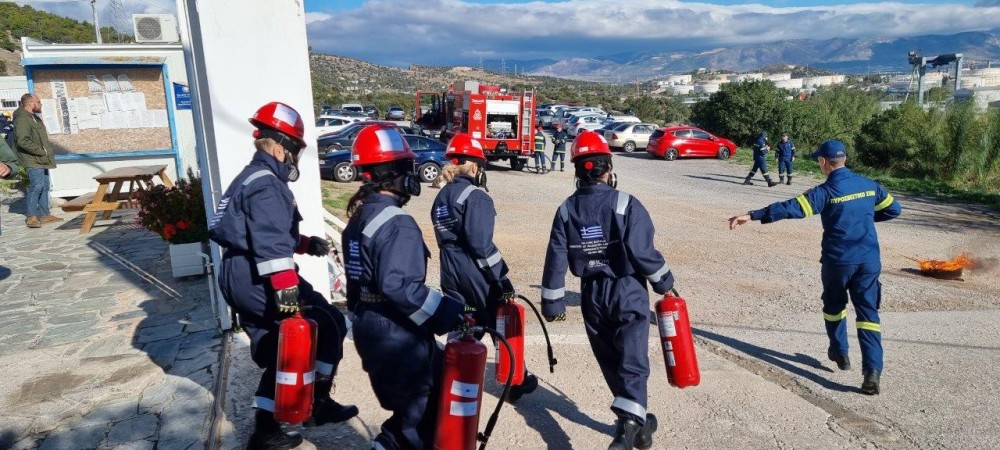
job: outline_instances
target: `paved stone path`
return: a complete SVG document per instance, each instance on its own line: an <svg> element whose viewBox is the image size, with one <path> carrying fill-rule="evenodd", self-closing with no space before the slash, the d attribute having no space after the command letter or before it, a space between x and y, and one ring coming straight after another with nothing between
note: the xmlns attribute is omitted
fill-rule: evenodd
<svg viewBox="0 0 1000 450"><path fill-rule="evenodd" d="M208 295L208 280L204 277L180 280L171 277L167 244L135 224L132 212L116 212L112 221L100 221L89 235L78 235L83 215L54 212L68 221L34 229L25 228L21 200L10 205L5 203L0 211L3 228L0 238L0 368L0 449L156 449L161 450L205 448L211 422L221 340Z"/></svg>

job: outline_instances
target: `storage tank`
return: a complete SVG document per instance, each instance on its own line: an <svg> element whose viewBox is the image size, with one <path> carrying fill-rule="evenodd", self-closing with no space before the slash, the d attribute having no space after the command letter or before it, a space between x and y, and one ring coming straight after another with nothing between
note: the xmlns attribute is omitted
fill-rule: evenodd
<svg viewBox="0 0 1000 450"><path fill-rule="evenodd" d="M689 74L685 74L683 75L669 75L666 79L667 82L672 85L690 85L692 81L692 76Z"/></svg>
<svg viewBox="0 0 1000 450"><path fill-rule="evenodd" d="M773 81L778 82L776 81L790 80L791 78L791 74L790 72L788 73L782 73L770 74L766 76L767 79Z"/></svg>
<svg viewBox="0 0 1000 450"><path fill-rule="evenodd" d="M786 79L782 80L774 80L775 86L779 88L793 90L798 90L803 88L803 79Z"/></svg>
<svg viewBox="0 0 1000 450"><path fill-rule="evenodd" d="M671 86L671 91L676 95L689 95L694 91L695 87L689 84L679 84Z"/></svg>
<svg viewBox="0 0 1000 450"><path fill-rule="evenodd" d="M756 80L760 80L764 79L764 75L761 73L748 73L746 74L739 74L730 76L729 79L732 82L752 81Z"/></svg>
<svg viewBox="0 0 1000 450"><path fill-rule="evenodd" d="M976 76L966 76L961 78L961 88L974 88L983 86L983 78Z"/></svg>
<svg viewBox="0 0 1000 450"><path fill-rule="evenodd" d="M1000 68L986 68L972 71L971 75L982 78L982 82L981 86L988 87L1000 86Z"/></svg>
<svg viewBox="0 0 1000 450"><path fill-rule="evenodd" d="M704 83L695 86L695 91L707 94L711 94L719 91L720 87L720 83Z"/></svg>

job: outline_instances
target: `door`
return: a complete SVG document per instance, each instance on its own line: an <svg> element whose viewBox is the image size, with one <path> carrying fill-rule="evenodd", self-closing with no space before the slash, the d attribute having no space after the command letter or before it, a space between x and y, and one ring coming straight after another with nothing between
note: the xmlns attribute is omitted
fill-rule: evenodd
<svg viewBox="0 0 1000 450"><path fill-rule="evenodd" d="M692 156L715 156L714 145L714 141L712 141L711 137L708 133L701 130L692 130L691 133Z"/></svg>
<svg viewBox="0 0 1000 450"><path fill-rule="evenodd" d="M643 148L647 147L650 136L654 130L654 127L650 125L635 125L632 129L632 139L635 143L637 148Z"/></svg>
<svg viewBox="0 0 1000 450"><path fill-rule="evenodd" d="M673 132L673 142L672 142L662 148L666 149L672 146L678 150L678 156L688 156L692 154L692 145L690 137L691 135L691 130L679 130Z"/></svg>

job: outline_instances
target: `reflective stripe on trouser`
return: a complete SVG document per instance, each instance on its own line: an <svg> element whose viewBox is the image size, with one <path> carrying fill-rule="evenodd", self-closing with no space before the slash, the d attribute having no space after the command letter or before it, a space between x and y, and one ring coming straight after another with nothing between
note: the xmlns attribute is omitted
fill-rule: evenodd
<svg viewBox="0 0 1000 450"><path fill-rule="evenodd" d="M883 370L883 351L881 341L881 329L878 311L881 301L881 285L879 279L881 264L876 262L854 265L823 265L821 270L823 286L823 313L831 348L843 354L848 354L846 307L849 298L853 304L857 316L856 323L862 358L862 368Z"/></svg>
<svg viewBox="0 0 1000 450"><path fill-rule="evenodd" d="M381 406L392 414L381 426L381 440L385 440L386 447L408 449L424 449L432 447L437 411L437 402L444 354L431 333L416 325L400 314L388 303L364 304L356 306L357 318L354 323L353 331L355 343L363 368L368 375L373 391Z"/></svg>
<svg viewBox="0 0 1000 450"><path fill-rule="evenodd" d="M605 380L613 396L612 410L619 415L626 414L644 423L647 400L647 384L649 373L648 348L649 322L649 305L648 294L642 282L632 276L620 279L602 278L591 279L582 283L581 306L588 338Z"/></svg>
<svg viewBox="0 0 1000 450"><path fill-rule="evenodd" d="M748 180L753 177L755 173L759 170L765 179L769 178L769 174L767 165L767 161L764 159L754 159L753 165L747 177Z"/></svg>
<svg viewBox="0 0 1000 450"><path fill-rule="evenodd" d="M781 175L785 174L792 175L794 170L793 164L794 163L790 160L783 159L778 161L778 171Z"/></svg>
<svg viewBox="0 0 1000 450"><path fill-rule="evenodd" d="M250 269L251 263L245 256L236 255L223 259L220 275L220 289L226 301L237 313L251 341L251 359L263 369L252 406L267 410L273 410L278 342L278 330L280 321L286 316L277 313L273 302L268 299L269 288L265 288L266 277L254 277ZM298 286L303 305L313 308L305 310L305 316L315 321L318 329L317 340L317 370L335 376L343 354L343 344L347 331L346 320L341 312L329 304L306 280L301 279Z"/></svg>

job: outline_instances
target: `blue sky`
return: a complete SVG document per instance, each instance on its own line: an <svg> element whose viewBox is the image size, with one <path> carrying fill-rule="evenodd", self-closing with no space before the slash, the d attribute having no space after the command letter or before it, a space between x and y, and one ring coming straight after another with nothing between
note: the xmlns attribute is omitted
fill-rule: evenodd
<svg viewBox="0 0 1000 450"><path fill-rule="evenodd" d="M405 67L410 64L477 65L480 59L513 60L589 58L635 52L710 51L715 48L743 46L782 40L848 38L890 38L932 34L952 34L965 31L1000 29L1000 0L931 0L861 1L779 0L748 3L725 0L680 1L675 0L304 0L309 42L314 51L352 57L376 63ZM60 3L18 0L36 7L80 20L91 20L90 2ZM128 13L174 13L176 0L122 0ZM110 23L109 0L97 0L103 24Z"/></svg>

